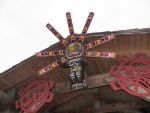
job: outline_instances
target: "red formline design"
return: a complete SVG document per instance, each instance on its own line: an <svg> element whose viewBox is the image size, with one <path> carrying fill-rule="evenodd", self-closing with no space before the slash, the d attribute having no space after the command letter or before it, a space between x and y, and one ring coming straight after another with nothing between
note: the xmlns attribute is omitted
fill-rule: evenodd
<svg viewBox="0 0 150 113"><path fill-rule="evenodd" d="M143 53L136 53L134 58L130 59L126 56L121 56L123 57L118 58L118 60L120 64L119 66L112 66L110 69L110 75L111 75L115 76L115 80L114 80L110 82L110 86L111 86L113 90L117 91L122 89L123 90L130 94L134 95L135 96L149 96L150 94L150 61L147 56L147 54Z"/></svg>
<svg viewBox="0 0 150 113"><path fill-rule="evenodd" d="M20 107L20 112L18 113L25 113L23 112L30 113L34 113L38 111L46 102L51 102L54 96L54 95L51 91L51 90L54 86L54 82L53 81L48 79L48 77L43 75L44 76L42 76L37 79L33 78L29 80L27 85L26 86L21 88L18 93L18 95L21 97L16 101L15 106L16 104L16 109L19 109Z"/></svg>

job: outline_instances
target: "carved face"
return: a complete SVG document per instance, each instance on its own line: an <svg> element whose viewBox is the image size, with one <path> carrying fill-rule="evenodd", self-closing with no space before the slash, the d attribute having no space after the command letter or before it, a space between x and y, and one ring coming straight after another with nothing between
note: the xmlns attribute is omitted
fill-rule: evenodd
<svg viewBox="0 0 150 113"><path fill-rule="evenodd" d="M37 111L37 110L41 108L45 102L49 102L51 101L53 97L53 93L49 92L49 88L50 90L54 85L53 81L46 81L46 78L48 77L43 76L38 80L37 80L34 78L28 82L28 86L26 87L21 88L19 92L20 99L16 102L16 108L20 108L21 107L22 111L21 109L20 113L23 111L28 113Z"/></svg>
<svg viewBox="0 0 150 113"><path fill-rule="evenodd" d="M71 70L71 72L81 71L81 67L80 62L81 58L77 58L77 59L70 60L69 62L69 66Z"/></svg>
<svg viewBox="0 0 150 113"><path fill-rule="evenodd" d="M137 53L139 54L136 54L135 58L131 59L128 59L128 57L123 57L119 58L120 65L119 66L111 67L110 73L116 76L116 80L111 82L111 85L114 90L124 89L127 92L134 95L139 96L143 96L150 95L150 62L147 58L145 54ZM116 87L116 82L120 87L121 88ZM142 90L142 92L139 91Z"/></svg>
<svg viewBox="0 0 150 113"><path fill-rule="evenodd" d="M82 45L78 43L73 43L69 45L68 45L66 49L66 55L68 59L70 59L76 57L81 57L83 55L82 50Z"/></svg>

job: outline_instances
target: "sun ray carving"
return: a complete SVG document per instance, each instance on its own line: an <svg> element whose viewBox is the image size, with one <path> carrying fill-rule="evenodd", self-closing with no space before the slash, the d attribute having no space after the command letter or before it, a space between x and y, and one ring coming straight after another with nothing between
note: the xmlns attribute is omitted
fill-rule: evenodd
<svg viewBox="0 0 150 113"><path fill-rule="evenodd" d="M82 44L84 40L89 27L93 18L94 14L93 12L90 12L85 24L79 39L78 42Z"/></svg>
<svg viewBox="0 0 150 113"><path fill-rule="evenodd" d="M100 38L87 44L83 45L83 43L90 25L93 18L94 14L93 12L90 12L87 19L78 41L77 41L75 36L74 31L72 20L70 12L67 12L66 15L67 22L70 35L71 43L69 43L66 39L62 37L60 33L57 32L53 26L48 23L46 26L65 46L67 48L64 50L56 50L52 51L40 52L36 53L36 56L39 57L57 56L59 60L55 61L42 69L38 71L38 75L40 76L48 72L58 66L62 67L63 68L70 68L70 79L69 77L70 84L70 88L73 90L81 89L83 88L87 88L88 86L88 84L86 76L85 68L87 65L86 59L83 57L88 57L107 58L116 58L116 53L114 52L101 52L85 51L87 50L102 44L116 38L116 35L114 34L110 34L106 36ZM60 55L64 55L64 57L60 58Z"/></svg>
<svg viewBox="0 0 150 113"><path fill-rule="evenodd" d="M75 43L76 41L74 31L74 29L71 16L70 12L69 12L67 13L66 14L66 15L68 26L69 31L71 40L71 43Z"/></svg>

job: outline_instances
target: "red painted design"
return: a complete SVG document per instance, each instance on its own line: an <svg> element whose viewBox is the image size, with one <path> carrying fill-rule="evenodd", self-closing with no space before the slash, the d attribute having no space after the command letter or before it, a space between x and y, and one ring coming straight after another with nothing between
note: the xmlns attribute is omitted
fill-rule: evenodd
<svg viewBox="0 0 150 113"><path fill-rule="evenodd" d="M118 90L122 89L129 93L130 94L137 96L149 96L150 94L150 60L147 59L147 55L143 53L137 53L133 59L129 59L127 56L123 56L118 59L118 60L120 64L119 66L112 66L110 70L110 74L115 76L116 79L115 80L110 82L110 84L113 89L114 90Z"/></svg>
<svg viewBox="0 0 150 113"><path fill-rule="evenodd" d="M20 112L18 113L22 113L24 112L28 113L32 113L37 111L43 106L45 102L51 102L53 98L54 94L50 92L50 89L52 89L54 85L54 82L52 80L48 80L47 77L48 76L42 76L38 79L32 78L32 79L28 81L28 85L27 86L20 89L18 95L19 93L20 99L16 101L16 109L21 108Z"/></svg>

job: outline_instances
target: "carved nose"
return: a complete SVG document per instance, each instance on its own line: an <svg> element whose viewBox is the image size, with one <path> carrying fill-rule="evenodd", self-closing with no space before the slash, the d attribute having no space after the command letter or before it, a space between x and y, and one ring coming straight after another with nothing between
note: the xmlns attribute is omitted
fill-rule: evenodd
<svg viewBox="0 0 150 113"><path fill-rule="evenodd" d="M127 75L128 74L134 74L134 72L132 68L130 67L126 68Z"/></svg>
<svg viewBox="0 0 150 113"><path fill-rule="evenodd" d="M131 73L132 71L132 69L131 68L127 68L127 72Z"/></svg>

